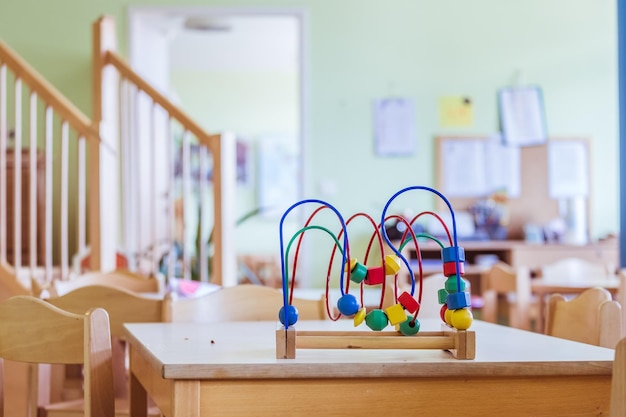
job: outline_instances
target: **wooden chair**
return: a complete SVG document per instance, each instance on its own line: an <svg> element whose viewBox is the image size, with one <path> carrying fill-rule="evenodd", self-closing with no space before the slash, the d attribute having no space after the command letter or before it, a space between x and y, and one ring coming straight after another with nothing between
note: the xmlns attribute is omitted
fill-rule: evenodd
<svg viewBox="0 0 626 417"><path fill-rule="evenodd" d="M558 279L565 277L572 280L581 279L587 279L591 277L605 278L615 274L615 266L601 263L596 263L580 258L569 257L543 266L538 270L538 275L545 280Z"/></svg>
<svg viewBox="0 0 626 417"><path fill-rule="evenodd" d="M89 286L107 286L124 289L134 292L156 294L161 293L164 285L161 279L145 277L126 270L117 270L109 273L89 272L69 280L60 280L56 279L44 287L39 286L37 281L32 280L32 294L45 299L61 296L82 287ZM53 403L82 397L82 371L80 366L67 366L65 367L52 367L51 378L55 381L51 396ZM115 343L112 348L116 349Z"/></svg>
<svg viewBox="0 0 626 417"><path fill-rule="evenodd" d="M178 322L206 322L229 321L278 321L278 312L283 303L282 289L277 289L263 286L248 284L241 284L236 286L223 288L200 297L171 299L171 321ZM322 320L327 318L325 302L323 296L316 300L314 299L293 298L293 304L298 310L300 320Z"/></svg>
<svg viewBox="0 0 626 417"><path fill-rule="evenodd" d="M620 269L618 274L619 284L618 293L617 291L616 299L622 307L622 335L626 336L626 269Z"/></svg>
<svg viewBox="0 0 626 417"><path fill-rule="evenodd" d="M0 356L3 360L4 372L3 376L7 378L6 367L11 361L50 364L83 364L86 384L84 388L85 396L84 402L86 412L82 415L94 417L114 417L114 391L113 386L111 341L108 314L102 308L90 309L87 313L77 314L64 311L42 300L29 296L15 296L0 303ZM13 404L14 396L6 391L16 383L12 379L3 381L4 416L24 415L38 408L39 397L36 384L37 376L28 378L32 385L26 389L30 394L29 404ZM17 413L17 406L29 407ZM33 365L32 369L35 373L38 367Z"/></svg>
<svg viewBox="0 0 626 417"><path fill-rule="evenodd" d="M105 309L109 314L113 351L114 378L115 396L115 417L129 416L129 405L128 401L129 389L126 367L126 357L123 328L123 324L127 322L137 323L166 321L169 314L166 309L170 306L164 300L168 297L146 297L121 288L95 285L80 287L64 295L47 299L48 303L71 312L85 311L90 308L99 307ZM42 417L66 417L82 415L84 404L82 399L59 402L45 406L45 412ZM149 415L154 416L161 415L154 407Z"/></svg>
<svg viewBox="0 0 626 417"><path fill-rule="evenodd" d="M107 273L89 272L70 280L53 280L47 289L50 297L57 297L63 295L81 287L97 285L104 286L109 286L117 288L121 288L138 293L156 293L164 291L162 280L155 278L150 278L130 272L126 270L117 270L112 272Z"/></svg>
<svg viewBox="0 0 626 417"><path fill-rule="evenodd" d="M545 329L545 333L549 335L580 342L614 349L621 336L622 322L622 313L620 304L612 299L610 292L603 288L595 287L583 292L574 298L569 300L559 294L554 294L549 297Z"/></svg>
<svg viewBox="0 0 626 417"><path fill-rule="evenodd" d="M610 410L610 417L622 417L626 416L626 338L622 338L617 344L615 352L615 357L613 365L612 378Z"/></svg>
<svg viewBox="0 0 626 417"><path fill-rule="evenodd" d="M481 319L485 321L494 323L498 322L499 300L506 299L508 306L508 324L512 327L527 330L531 330L531 319L538 319L538 312L536 306L531 297L530 278L530 271L526 267L514 268L505 262L498 262L481 274L481 285L484 304Z"/></svg>

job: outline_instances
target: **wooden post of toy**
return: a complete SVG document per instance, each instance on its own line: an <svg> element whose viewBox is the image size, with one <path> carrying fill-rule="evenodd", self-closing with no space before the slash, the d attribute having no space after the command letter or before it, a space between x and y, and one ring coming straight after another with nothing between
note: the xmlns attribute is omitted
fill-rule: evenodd
<svg viewBox="0 0 626 417"><path fill-rule="evenodd" d="M378 332L346 331L297 331L293 326L286 330L282 328L276 331L276 358L281 359L295 359L296 348L303 349L435 349L448 350L457 359L471 360L475 358L475 332L467 330L457 330L442 324L442 331L421 332L414 336L405 336L395 331Z"/></svg>
<svg viewBox="0 0 626 417"><path fill-rule="evenodd" d="M282 325L281 328L276 331L276 359L295 359L296 343L296 330L293 326L286 329Z"/></svg>

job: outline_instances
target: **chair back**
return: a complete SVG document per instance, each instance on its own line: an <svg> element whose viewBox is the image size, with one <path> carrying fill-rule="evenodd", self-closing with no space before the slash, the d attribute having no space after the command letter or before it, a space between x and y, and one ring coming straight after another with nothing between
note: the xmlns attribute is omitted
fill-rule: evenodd
<svg viewBox="0 0 626 417"><path fill-rule="evenodd" d="M278 313L283 304L282 290L263 286L248 284L242 284L232 287L225 287L200 297L171 299L170 320L176 322L208 322L231 321L278 321ZM306 299L293 297L293 304L298 310L300 320L322 320L327 318L324 296L319 299Z"/></svg>
<svg viewBox="0 0 626 417"><path fill-rule="evenodd" d="M571 280L595 278L603 279L614 275L614 266L601 263L596 263L583 259L570 257L561 259L553 263L542 266L539 271L539 275L546 281L555 280L561 280L564 278Z"/></svg>
<svg viewBox="0 0 626 417"><path fill-rule="evenodd" d="M603 288L593 286L569 301L559 294L552 294L548 301L545 334L571 340L614 349L621 336L622 322L622 313L620 304L612 299L610 292Z"/></svg>
<svg viewBox="0 0 626 417"><path fill-rule="evenodd" d="M97 285L100 286L108 286L117 288L121 288L138 293L157 293L163 290L163 285L160 279L140 275L124 270L115 270L117 271L107 273L93 272L89 272L69 280L62 280L54 279L47 289L50 297L57 297L68 293L81 287Z"/></svg>
<svg viewBox="0 0 626 417"><path fill-rule="evenodd" d="M620 269L618 275L619 285L618 290L616 295L616 299L622 307L622 335L626 337L626 269Z"/></svg>
<svg viewBox="0 0 626 417"><path fill-rule="evenodd" d="M102 308L91 309L85 314L76 314L64 311L37 298L29 296L15 296L0 303L0 356L6 366L7 361L25 362L33 364L83 364L85 376L85 417L114 417L114 401L111 342L107 312ZM38 409L39 394L36 387L37 376L29 378L29 382L34 385L27 388L30 395L28 407L32 411ZM5 394L2 415L15 416L15 404L11 404L11 397ZM5 389L14 382L5 380L2 385ZM32 365L31 369L36 372L37 367ZM27 414L23 410L20 415Z"/></svg>
<svg viewBox="0 0 626 417"><path fill-rule="evenodd" d="M610 408L610 417L622 417L626 416L626 338L622 338L618 343L616 347L614 361L613 363Z"/></svg>
<svg viewBox="0 0 626 417"><path fill-rule="evenodd" d="M119 398L126 398L128 394L128 386L125 368L126 356L124 346L121 342L124 338L123 323L144 323L165 321L169 314L166 310L169 305L165 301L166 296L154 297L143 296L125 289L98 285L91 285L78 288L59 297L53 297L45 300L49 303L64 310L75 313L87 311L91 308L103 308L108 312L110 324L110 333L113 340L113 345L114 359L113 357L115 396Z"/></svg>
<svg viewBox="0 0 626 417"><path fill-rule="evenodd" d="M495 323L497 322L499 298L506 298L509 303L509 326L526 330L530 330L531 307L530 270L525 267L514 268L509 264L502 262L497 262L481 274L482 295L484 304L481 318L485 321Z"/></svg>
<svg viewBox="0 0 626 417"><path fill-rule="evenodd" d="M422 297L418 314L418 319L423 318L440 318L441 305L438 301L438 291L443 288L445 288L445 284L447 277L441 273L437 274L434 274L427 276L422 279ZM419 290L418 283L416 283L415 298L417 299Z"/></svg>
<svg viewBox="0 0 626 417"><path fill-rule="evenodd" d="M76 313L97 307L103 308L108 312L112 337L124 338L123 323L162 322L169 316L166 310L165 295L157 296L145 296L126 289L100 285L90 285L77 288L61 296L48 298L47 302L67 311Z"/></svg>

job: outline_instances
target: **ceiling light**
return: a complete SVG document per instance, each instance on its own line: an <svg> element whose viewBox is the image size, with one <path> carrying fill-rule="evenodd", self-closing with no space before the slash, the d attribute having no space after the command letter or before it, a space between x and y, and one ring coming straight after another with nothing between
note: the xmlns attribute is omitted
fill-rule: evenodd
<svg viewBox="0 0 626 417"><path fill-rule="evenodd" d="M226 19L213 16L192 16L186 18L183 25L185 29L192 30L204 31L213 32L223 32L228 31L232 28L230 24Z"/></svg>

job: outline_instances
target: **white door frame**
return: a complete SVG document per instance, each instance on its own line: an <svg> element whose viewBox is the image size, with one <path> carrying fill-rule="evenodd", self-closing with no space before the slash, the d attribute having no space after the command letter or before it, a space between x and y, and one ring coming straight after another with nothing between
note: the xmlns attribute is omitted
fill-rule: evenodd
<svg viewBox="0 0 626 417"><path fill-rule="evenodd" d="M309 92L309 65L308 61L309 51L308 24L308 14L306 8L296 7L272 7L266 8L252 7L228 7L224 8L205 6L130 6L128 13L128 41L129 61L132 67L137 53L137 23L137 17L148 13L152 14L173 15L178 14L187 15L196 14L220 17L235 16L256 17L267 16L288 16L296 18L299 23L299 52L298 57L299 89L299 139L300 151L299 155L300 175L299 194L298 199L307 194L309 171L306 155L306 147L308 143L309 121L308 112ZM299 261L303 268L299 276L300 286L307 287L311 279L308 273L310 256L307 255L307 251L303 246L304 250ZM163 75L168 73L169 68L161 68L156 70L152 77L149 73L145 75L148 79L155 78L159 85L163 79ZM153 58L153 62L160 60L168 64L167 51L163 51L164 56ZM298 210L298 215L303 216L302 210ZM160 85L160 89L170 87ZM144 67L141 72L147 72Z"/></svg>

